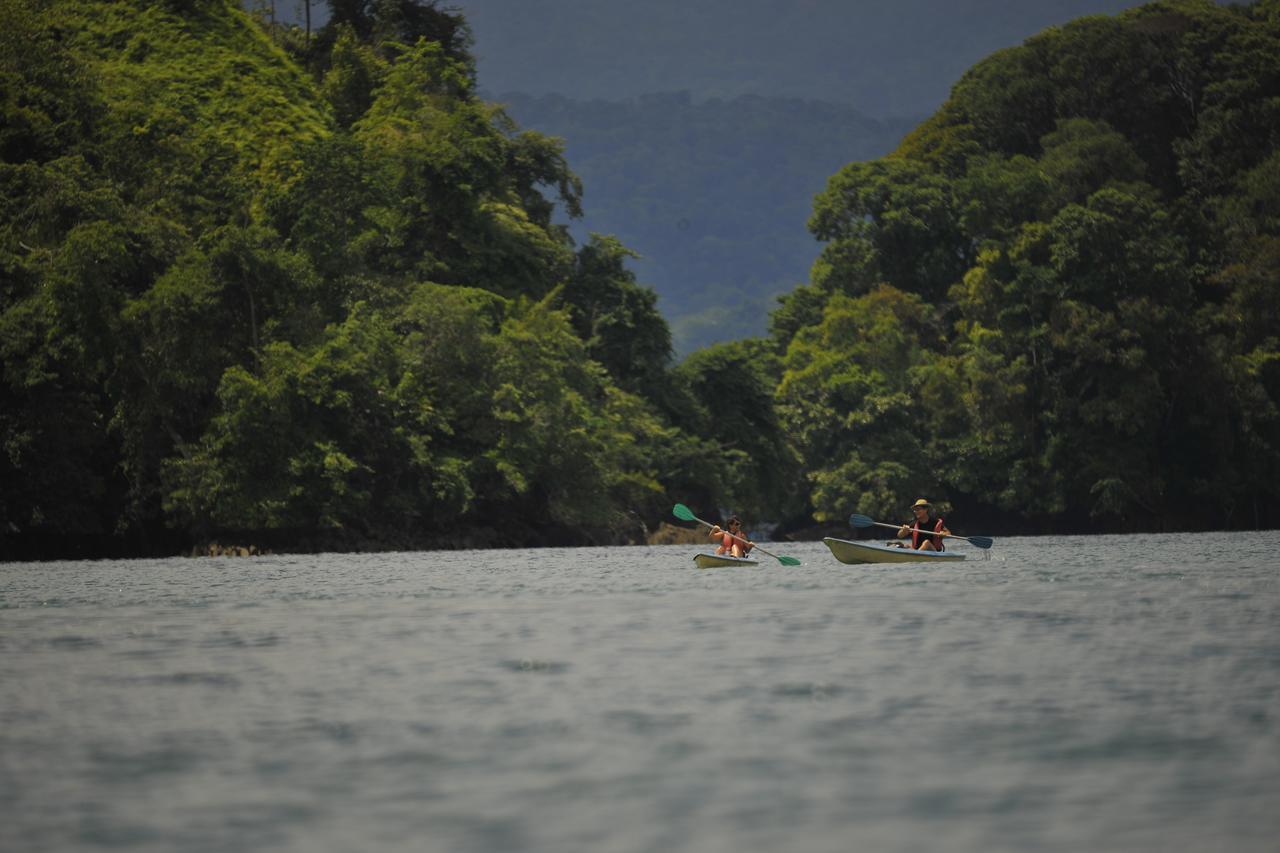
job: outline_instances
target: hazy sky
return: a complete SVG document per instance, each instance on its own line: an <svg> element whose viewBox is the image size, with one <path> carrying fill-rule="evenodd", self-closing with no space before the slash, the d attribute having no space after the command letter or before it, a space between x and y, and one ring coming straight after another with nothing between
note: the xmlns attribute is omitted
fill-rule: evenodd
<svg viewBox="0 0 1280 853"><path fill-rule="evenodd" d="M1091 14L1111 14L1143 4L1135 0L438 0L438 7L462 12L473 28L481 91L494 96L515 92L617 100L647 93L688 90L698 99L753 94L807 98L849 104L874 117L921 117L934 111L963 72L993 51L1016 45L1045 28ZM277 0L277 15L301 21L302 0ZM327 4L312 0L313 26L321 26L327 18Z"/></svg>
<svg viewBox="0 0 1280 853"><path fill-rule="evenodd" d="M929 114L947 97L950 87L969 66L997 49L1013 46L1046 27L1089 14L1110 14L1142 4L1128 0L442 0L441 5L462 11L475 33L480 85L487 92L560 93L570 97L617 99L651 92L689 89L697 98L751 94L791 96L842 102L875 116Z"/></svg>

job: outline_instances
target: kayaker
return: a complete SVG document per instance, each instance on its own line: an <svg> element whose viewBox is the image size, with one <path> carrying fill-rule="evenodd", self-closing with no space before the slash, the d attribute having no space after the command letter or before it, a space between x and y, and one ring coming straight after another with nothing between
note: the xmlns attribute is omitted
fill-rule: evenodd
<svg viewBox="0 0 1280 853"><path fill-rule="evenodd" d="M733 516L726 523L726 528L722 529L719 525L712 525L709 536L713 539L720 539L720 544L716 550L716 554L727 554L737 558L745 557L754 547L754 543L747 540L741 529L741 521L737 516Z"/></svg>
<svg viewBox="0 0 1280 853"><path fill-rule="evenodd" d="M912 540L911 545L912 549L944 552L943 538L930 533L950 534L942 517L937 515L928 501L921 498L912 505L911 509L915 517L913 525L903 524L898 531L897 535L900 540L910 536Z"/></svg>

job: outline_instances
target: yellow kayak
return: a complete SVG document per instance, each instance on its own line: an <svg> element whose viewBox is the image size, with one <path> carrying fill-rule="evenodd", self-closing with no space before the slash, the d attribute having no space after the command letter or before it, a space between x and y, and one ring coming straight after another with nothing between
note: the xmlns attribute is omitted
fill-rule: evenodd
<svg viewBox="0 0 1280 853"><path fill-rule="evenodd" d="M694 563L700 568L705 568L739 566L753 566L758 565L758 561L747 558L740 558L727 555L722 555L701 553L694 556Z"/></svg>

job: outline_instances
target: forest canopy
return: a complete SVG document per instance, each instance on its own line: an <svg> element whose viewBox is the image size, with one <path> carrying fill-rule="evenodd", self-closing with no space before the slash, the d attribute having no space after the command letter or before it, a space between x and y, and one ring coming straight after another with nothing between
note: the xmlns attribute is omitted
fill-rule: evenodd
<svg viewBox="0 0 1280 853"><path fill-rule="evenodd" d="M331 3L330 24L312 35L251 18L230 0L88 3L2 0L3 86L0 347L0 528L14 548L147 551L229 534L294 548L638 541L666 504L666 490L729 497L728 478L709 462L720 450L694 430L703 410L671 374L670 334L651 293L625 267L628 249L602 235L577 246L552 214L580 215L581 183L565 163L561 141L519 128L501 109L478 98L466 22L428 2Z"/></svg>
<svg viewBox="0 0 1280 853"><path fill-rule="evenodd" d="M980 62L956 84L948 101L887 157L842 168L816 201L809 228L825 244L807 285L789 294L773 317L773 339L785 366L776 398L782 423L796 440L816 517L836 520L852 506L891 515L907 494L937 495L974 518L1019 522L1033 529L1160 529L1273 525L1280 460L1280 217L1280 5L1274 0L1224 8L1206 0L1164 0L1112 17L1089 17L1049 30Z"/></svg>
<svg viewBox="0 0 1280 853"><path fill-rule="evenodd" d="M808 227L821 244L809 281L781 298L767 336L714 345L673 362L670 330L654 295L629 268L635 253L610 234L574 239L564 221L581 215L584 188L558 139L525 129L477 94L471 36L464 19L434 1L331 2L328 24L312 33L247 14L230 0L0 0L0 531L5 555L160 553L226 537L282 548L371 548L640 542L677 501L799 527L862 512L893 519L920 494L987 530L1132 530L1265 525L1276 500L1280 431L1280 6L1276 0L1223 8L1205 0L1165 0L1113 17L1083 18L987 58L958 81L948 102L885 157L844 166L816 199Z"/></svg>

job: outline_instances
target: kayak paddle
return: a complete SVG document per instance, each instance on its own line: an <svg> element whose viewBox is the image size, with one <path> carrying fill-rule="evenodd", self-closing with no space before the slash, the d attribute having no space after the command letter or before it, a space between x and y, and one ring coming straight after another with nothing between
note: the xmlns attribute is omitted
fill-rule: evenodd
<svg viewBox="0 0 1280 853"><path fill-rule="evenodd" d="M982 536L967 537L949 533L936 533L922 530L921 533L939 536L962 539L982 549L990 549L993 544L993 538ZM878 526L898 530L903 526L877 522L867 516L854 513L849 516L849 524L856 528L864 528L872 526Z"/></svg>
<svg viewBox="0 0 1280 853"><path fill-rule="evenodd" d="M696 521L710 528L716 526L697 517L684 504L676 503L673 509L673 515L684 521ZM795 557L775 555L756 544L755 549L778 560L781 564L789 566L798 566L802 563ZM730 533L729 535L746 545L748 540Z"/></svg>

